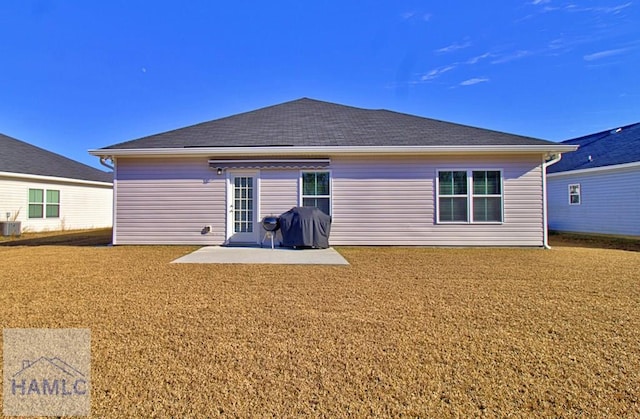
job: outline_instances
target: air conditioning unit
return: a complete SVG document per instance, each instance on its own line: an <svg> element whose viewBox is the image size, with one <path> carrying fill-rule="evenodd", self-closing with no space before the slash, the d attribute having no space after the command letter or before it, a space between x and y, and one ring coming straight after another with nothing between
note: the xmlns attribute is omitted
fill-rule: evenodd
<svg viewBox="0 0 640 419"><path fill-rule="evenodd" d="M4 221L0 223L0 235L5 236L17 236L21 235L21 221Z"/></svg>

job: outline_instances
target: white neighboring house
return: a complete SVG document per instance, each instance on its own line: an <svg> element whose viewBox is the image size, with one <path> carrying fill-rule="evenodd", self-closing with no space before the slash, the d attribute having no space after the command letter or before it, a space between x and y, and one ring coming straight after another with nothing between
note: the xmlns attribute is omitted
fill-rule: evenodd
<svg viewBox="0 0 640 419"><path fill-rule="evenodd" d="M115 163L113 244L259 244L264 236L260 221L264 216L281 214L295 206L317 206L332 217L330 243L336 245L521 246L546 246L545 168L562 153L575 150L573 146L388 111L363 109L303 98L293 101L90 151L94 155L111 160Z"/></svg>
<svg viewBox="0 0 640 419"><path fill-rule="evenodd" d="M113 218L113 174L99 170L57 154L4 135L0 134L0 221L20 221L22 232L32 232L111 227Z"/></svg>
<svg viewBox="0 0 640 419"><path fill-rule="evenodd" d="M591 233L640 237L640 123L629 125L565 141L561 144L580 146L578 151L563 156L562 161L548 168L548 185L549 229L567 232Z"/></svg>

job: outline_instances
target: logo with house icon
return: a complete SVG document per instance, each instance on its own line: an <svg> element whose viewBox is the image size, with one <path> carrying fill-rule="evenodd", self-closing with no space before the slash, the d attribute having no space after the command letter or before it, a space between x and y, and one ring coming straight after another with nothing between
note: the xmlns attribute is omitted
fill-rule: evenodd
<svg viewBox="0 0 640 419"><path fill-rule="evenodd" d="M90 416L91 375L90 360L91 356L90 331L86 329L3 329L3 412L5 416Z"/></svg>
<svg viewBox="0 0 640 419"><path fill-rule="evenodd" d="M74 396L83 396L87 394L87 381L85 375L68 363L58 357L52 358L41 357L33 361L23 360L21 369L13 375L11 382L11 394L14 396L59 396L63 397Z"/></svg>

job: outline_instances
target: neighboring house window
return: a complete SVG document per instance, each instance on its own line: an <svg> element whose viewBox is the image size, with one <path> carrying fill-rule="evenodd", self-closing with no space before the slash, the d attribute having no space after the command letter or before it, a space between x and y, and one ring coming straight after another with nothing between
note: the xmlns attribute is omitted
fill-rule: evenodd
<svg viewBox="0 0 640 419"><path fill-rule="evenodd" d="M41 189L29 189L29 203L28 218L43 218L44 214L44 191Z"/></svg>
<svg viewBox="0 0 640 419"><path fill-rule="evenodd" d="M330 177L330 173L326 171L319 171L315 172L302 172L302 206L310 206L317 207L328 215L331 215L330 208L331 208Z"/></svg>
<svg viewBox="0 0 640 419"><path fill-rule="evenodd" d="M572 205L580 205L581 203L581 195L580 184L570 184L569 187L569 204Z"/></svg>
<svg viewBox="0 0 640 419"><path fill-rule="evenodd" d="M459 170L455 171L438 171L438 222L467 223L503 222L502 208L502 177L500 170L464 171Z"/></svg>
<svg viewBox="0 0 640 419"><path fill-rule="evenodd" d="M59 218L60 208L60 190L46 190L46 218Z"/></svg>
<svg viewBox="0 0 640 419"><path fill-rule="evenodd" d="M29 189L28 218L59 218L60 210L60 190Z"/></svg>

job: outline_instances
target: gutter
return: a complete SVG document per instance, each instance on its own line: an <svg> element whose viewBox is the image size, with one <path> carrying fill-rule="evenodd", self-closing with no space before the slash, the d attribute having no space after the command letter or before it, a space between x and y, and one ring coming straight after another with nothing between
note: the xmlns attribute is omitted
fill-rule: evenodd
<svg viewBox="0 0 640 419"><path fill-rule="evenodd" d="M569 170L565 171L552 173L547 176L550 178L586 174L596 173L600 172L622 170L640 168L640 161L637 162L633 162L613 165L601 166L590 168Z"/></svg>
<svg viewBox="0 0 640 419"><path fill-rule="evenodd" d="M562 154L558 153L559 154L552 154L548 155L549 159L542 164L543 169L542 188L543 190L543 247L546 249L551 249L548 243L548 210L547 187L547 168L561 160Z"/></svg>
<svg viewBox="0 0 640 419"><path fill-rule="evenodd" d="M248 146L234 147L175 147L171 148L93 149L88 151L91 155L108 158L120 156L135 157L158 157L219 156L239 156L308 155L369 155L392 154L429 154L433 155L442 154L518 154L525 153L540 154L557 153L574 151L578 146L551 144L549 145L475 145L453 146L264 146L252 147Z"/></svg>
<svg viewBox="0 0 640 419"><path fill-rule="evenodd" d="M6 177L39 181L62 183L77 184L91 185L98 186L113 186L113 182L108 182L87 180L70 178L51 176L41 175L27 174L12 172L0 172L0 177Z"/></svg>

